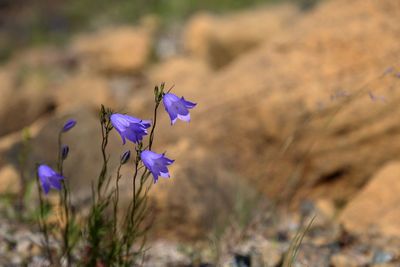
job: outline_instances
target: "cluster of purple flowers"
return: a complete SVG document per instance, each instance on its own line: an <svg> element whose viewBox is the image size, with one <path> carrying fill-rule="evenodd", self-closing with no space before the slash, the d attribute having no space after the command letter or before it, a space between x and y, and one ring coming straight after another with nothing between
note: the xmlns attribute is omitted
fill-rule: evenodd
<svg viewBox="0 0 400 267"><path fill-rule="evenodd" d="M110 119L113 126L120 135L124 145L127 139L132 142L137 144L141 142L144 136L148 134L147 129L151 126L151 122L147 120L143 120L123 114L113 114ZM180 98L174 94L170 93L163 94L163 101L164 107L168 114L171 120L171 124L175 123L177 119L188 122L190 121L190 115L189 110L196 106L196 104L188 101L182 97ZM170 175L167 166L171 165L174 161L166 157L165 154L159 154L149 150L142 150L140 156L140 157L144 165L152 174L154 179L155 184L158 180L159 176L168 178Z"/></svg>
<svg viewBox="0 0 400 267"><path fill-rule="evenodd" d="M147 120L142 120L125 114L114 113L110 117L111 124L119 134L121 136L123 144L126 144L126 139L136 144L140 144L142 141L144 136L148 134L147 130L151 125L151 121ZM182 97L180 98L174 94L170 93L163 93L163 105L170 118L172 126L179 119L186 122L190 122L190 115L189 110L195 107L197 104L186 100ZM171 165L175 161L166 157L165 153L159 154L147 149L140 152L140 157L144 165L150 172L153 176L155 184L157 182L159 176L169 178L170 176L167 166ZM38 176L44 191L47 194L51 188L59 190L61 189L61 180L65 178L47 165L42 164L38 168ZM68 120L65 124L61 131L63 133L68 131L76 125L76 120ZM125 163L129 158L130 154L128 150L121 158L121 164ZM62 147L62 157L64 160L69 150L67 146Z"/></svg>

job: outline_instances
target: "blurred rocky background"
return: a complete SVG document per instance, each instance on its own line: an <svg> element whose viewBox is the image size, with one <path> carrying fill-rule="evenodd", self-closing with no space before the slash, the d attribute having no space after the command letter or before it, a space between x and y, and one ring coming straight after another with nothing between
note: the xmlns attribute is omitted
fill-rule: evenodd
<svg viewBox="0 0 400 267"><path fill-rule="evenodd" d="M75 118L79 124L66 135L65 141L70 147L70 155L66 163L65 172L72 185L75 204L84 207L90 199L90 180L98 175L100 163L100 136L97 116L100 104L146 119L151 118L154 86L164 81L177 94L199 104L193 111L191 124L179 122L172 128L166 114L160 112L159 130L156 136L156 149L166 151L170 157L176 159L170 180L162 180L155 186L151 196L156 216L147 266L282 266L291 239L315 213L316 218L301 247L296 266L400 266L400 115L400 4L399 0L251 1L232 0L216 1L143 0L131 1L45 1L1 0L0 5L0 191L3 197L0 230L0 263L6 266L20 266L26 260L33 262L38 237L33 224L11 221L7 200L21 190L20 177L28 181L34 179L34 167L37 162L56 163L56 133L67 118ZM121 139L113 132L110 145L111 163L115 166L121 152L132 145L121 146ZM127 183L132 170L125 169Z"/></svg>

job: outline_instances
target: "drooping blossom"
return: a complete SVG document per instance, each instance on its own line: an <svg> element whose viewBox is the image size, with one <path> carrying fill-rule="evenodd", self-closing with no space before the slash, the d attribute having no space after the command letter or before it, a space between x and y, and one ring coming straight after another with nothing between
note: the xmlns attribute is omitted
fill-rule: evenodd
<svg viewBox="0 0 400 267"><path fill-rule="evenodd" d="M110 118L111 122L113 126L117 131L120 135L124 145L127 139L134 143L139 143L143 138L143 136L147 135L147 128L150 128L151 122L147 120L142 120L137 118L122 114L112 114Z"/></svg>
<svg viewBox="0 0 400 267"><path fill-rule="evenodd" d="M145 150L141 152L141 158L145 167L152 173L154 180L155 184L158 180L159 176L163 177L168 178L170 177L169 172L167 166L171 165L174 161L166 157L165 156L164 154L160 154L153 152L149 150Z"/></svg>
<svg viewBox="0 0 400 267"><path fill-rule="evenodd" d="M188 122L190 121L190 116L189 109L195 108L196 104L196 103L191 102L184 99L184 97L179 98L179 97L174 94L170 93L166 93L163 97L163 102L165 109L169 115L171 120L171 124L175 123L177 119Z"/></svg>
<svg viewBox="0 0 400 267"><path fill-rule="evenodd" d="M61 190L62 186L61 182L64 178L63 176L59 174L51 168L48 166L43 164L38 167L37 173L38 171L38 176L42 187L46 195L47 195L51 188L53 188L57 190Z"/></svg>
<svg viewBox="0 0 400 267"><path fill-rule="evenodd" d="M66 132L73 128L76 124L77 123L76 120L70 119L64 124L64 125L62 129L62 132Z"/></svg>

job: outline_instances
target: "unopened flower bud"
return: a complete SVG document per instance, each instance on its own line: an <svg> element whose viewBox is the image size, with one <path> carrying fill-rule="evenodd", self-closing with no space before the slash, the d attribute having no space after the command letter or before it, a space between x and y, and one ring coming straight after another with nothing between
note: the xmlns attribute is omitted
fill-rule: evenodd
<svg viewBox="0 0 400 267"><path fill-rule="evenodd" d="M62 147L61 154L62 160L65 160L67 158L69 151L69 146L67 145L63 145Z"/></svg>
<svg viewBox="0 0 400 267"><path fill-rule="evenodd" d="M125 152L124 152L121 157L120 162L121 165L125 164L130 158L130 150L129 150Z"/></svg>
<svg viewBox="0 0 400 267"><path fill-rule="evenodd" d="M64 125L62 129L62 132L66 132L73 128L76 124L77 123L76 120L71 119L67 121Z"/></svg>

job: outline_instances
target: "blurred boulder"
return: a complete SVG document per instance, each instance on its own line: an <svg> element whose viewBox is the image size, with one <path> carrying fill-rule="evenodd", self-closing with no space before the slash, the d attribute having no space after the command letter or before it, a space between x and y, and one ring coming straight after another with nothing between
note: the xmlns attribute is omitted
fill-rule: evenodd
<svg viewBox="0 0 400 267"><path fill-rule="evenodd" d="M0 182L1 186L0 190L0 194L7 193L18 193L20 189L20 175L18 171L14 166L10 165L7 165L0 168Z"/></svg>
<svg viewBox="0 0 400 267"><path fill-rule="evenodd" d="M340 220L348 231L359 234L372 233L378 233L387 235L400 237L400 212L399 208L400 202L400 179L400 162L396 161L387 164L378 171L364 188L350 201L341 214Z"/></svg>
<svg viewBox="0 0 400 267"><path fill-rule="evenodd" d="M295 6L289 5L280 5L276 7L262 8L245 12L241 12L236 14L219 17L204 13L194 16L188 23L185 30L184 39L184 48L191 54L207 61L212 67L219 68L224 66L240 55L256 47L262 43L273 39L276 34L286 29L295 23L298 12Z"/></svg>
<svg viewBox="0 0 400 267"><path fill-rule="evenodd" d="M50 84L48 84L44 73L39 70L21 66L21 67L17 69L5 68L0 70L0 121L1 125L0 130L0 136L19 130L33 122L41 116L54 110L54 102L49 89Z"/></svg>
<svg viewBox="0 0 400 267"><path fill-rule="evenodd" d="M335 267L355 267L364 266L368 265L369 260L367 256L359 252L357 253L353 251L349 251L347 252L343 252L335 254L331 257L331 259L330 266Z"/></svg>
<svg viewBox="0 0 400 267"><path fill-rule="evenodd" d="M190 260L189 256L184 253L181 248L179 244L163 241L158 241L153 243L152 244L152 249L148 251L145 256L143 267L154 267L175 266L190 266Z"/></svg>
<svg viewBox="0 0 400 267"><path fill-rule="evenodd" d="M190 90L195 90L204 86L206 86L207 82L211 77L212 71L207 64L203 61L196 58L186 57L175 57L169 59L154 66L150 68L147 74L152 84L158 84L161 82L165 82L167 87L174 85L174 91L184 90L186 93Z"/></svg>
<svg viewBox="0 0 400 267"><path fill-rule="evenodd" d="M318 217L320 217L324 218L329 221L332 221L335 217L337 215L337 211L335 206L333 202L332 201L321 198L316 201L315 205L318 212L319 213L320 213Z"/></svg>
<svg viewBox="0 0 400 267"><path fill-rule="evenodd" d="M71 47L71 52L78 58L83 68L110 73L136 73L140 71L148 61L152 47L152 40L151 31L145 28L122 26L115 28L109 28L100 30L91 34L86 34L79 36L73 40Z"/></svg>
<svg viewBox="0 0 400 267"><path fill-rule="evenodd" d="M302 18L291 28L286 28L258 47L247 52L216 72L202 84L185 87L177 86L173 91L199 104L191 111L192 120L189 124L178 121L172 128L165 113L160 111L159 125L162 132L157 134L157 148L165 151L163 144L168 144L168 153L177 160L171 180L157 184L157 193L164 196L159 216L163 217L158 226L164 228L170 235L183 236L189 232L184 229L197 225L210 229L211 225L199 211L208 211L220 197L226 195L229 204L233 197L228 185L244 178L248 184L280 202L290 202L295 204L306 198L316 199L323 198L337 206L342 205L351 198L382 164L396 157L400 148L398 115L400 96L396 74L400 69L383 75L389 66L397 63L393 59L400 56L397 41L400 28L396 22L400 14L399 3L391 1L356 0L350 3L346 1L325 2ZM166 64L162 71L174 73L173 69ZM190 75L194 77L198 75L193 71ZM384 96L385 100L375 96ZM209 204L208 199L215 199Z"/></svg>
<svg viewBox="0 0 400 267"><path fill-rule="evenodd" d="M248 255L251 262L251 266L261 266L270 267L279 266L282 262L285 251L287 248L282 244L272 242L260 236L256 236L251 238L236 245L234 249L236 255Z"/></svg>
<svg viewBox="0 0 400 267"><path fill-rule="evenodd" d="M396 22L400 14L399 2L388 1L335 1L323 3L296 23L295 27L285 29L283 34L277 33L272 40L238 58L211 78L204 87L196 89L191 88L181 93L199 104L193 111L192 127L187 130L193 141L192 146L213 147L205 152L210 157L218 158L240 176L245 177L270 196L285 201L323 197L341 204L354 194L384 162L395 157L400 149L397 132L400 128L397 118L400 112L396 107L400 97L396 71L383 75L389 66L398 63L392 59L400 55L396 41L400 28ZM385 96L386 101L382 101L371 96Z"/></svg>
<svg viewBox="0 0 400 267"><path fill-rule="evenodd" d="M178 143L167 147L158 145L155 151L167 151L167 155L171 158L176 160L170 168L171 179L161 179L152 189L150 195L153 200L154 206L154 211L157 215L157 219L154 223L153 234L173 239L177 237L182 240L193 240L202 236L211 229L220 225L224 225L232 212L235 204L239 201L240 193L245 190L247 185L239 179L236 175L225 168L219 168L221 162L214 157L208 155L206 149L199 147L190 147L190 143L187 138L183 137Z"/></svg>
<svg viewBox="0 0 400 267"><path fill-rule="evenodd" d="M81 74L73 75L63 83L59 84L57 89L54 94L58 109L68 109L70 110L75 107L80 107L84 106L94 110L99 108L101 104L110 107L117 107L116 100L111 90L108 80L104 76L85 73L87 74Z"/></svg>
<svg viewBox="0 0 400 267"><path fill-rule="evenodd" d="M330 259L333 253L332 249L328 246L317 246L311 243L306 243L308 242L303 241L296 255L295 264L292 265L298 266L321 267L330 267Z"/></svg>

